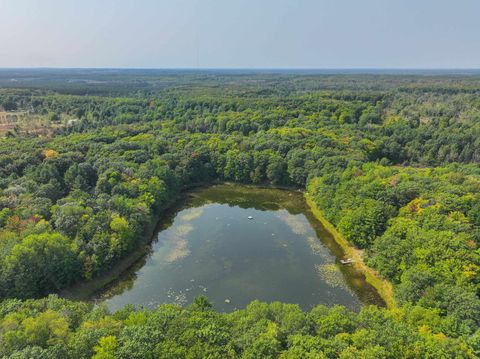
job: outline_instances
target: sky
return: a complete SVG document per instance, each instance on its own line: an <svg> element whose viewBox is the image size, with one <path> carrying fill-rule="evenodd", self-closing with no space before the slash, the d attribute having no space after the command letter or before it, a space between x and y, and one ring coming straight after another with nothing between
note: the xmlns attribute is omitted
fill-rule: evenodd
<svg viewBox="0 0 480 359"><path fill-rule="evenodd" d="M0 67L59 67L156 68L286 68L329 69L352 68L480 68L480 0L46 0L0 0Z"/></svg>

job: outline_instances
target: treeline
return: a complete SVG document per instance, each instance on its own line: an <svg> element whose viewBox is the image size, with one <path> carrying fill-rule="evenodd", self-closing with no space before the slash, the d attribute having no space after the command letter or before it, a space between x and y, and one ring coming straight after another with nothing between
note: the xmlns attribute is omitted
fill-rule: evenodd
<svg viewBox="0 0 480 359"><path fill-rule="evenodd" d="M139 98L120 98L62 95L30 90L0 90L0 108L28 111L65 124L56 129L58 136L76 132L88 132L105 126L171 120L177 123L176 129L195 133L240 134L246 136L278 128L299 128L323 133L341 141L349 147L358 150L370 161L381 160L389 164L406 164L439 165L452 162L480 162L480 103L478 99L480 84L477 92L444 93L445 89L432 89L427 92L391 90L382 92L376 91L325 91L305 94L301 92L286 96L273 93L267 96L252 96L248 89L236 89L230 93L216 88L165 89L158 98L151 95Z"/></svg>
<svg viewBox="0 0 480 359"><path fill-rule="evenodd" d="M183 309L174 305L161 305L153 311L138 309L128 306L112 314L102 306L94 308L87 304L67 301L51 296L45 299L23 301L13 300L4 301L0 306L0 326L2 333L1 357L15 359L27 358L46 359L88 359L126 359L167 358L171 359L192 358L296 358L340 358L344 359L371 358L472 358L480 356L480 331L469 337L462 335L447 336L443 333L455 333L456 329L453 323L439 315L438 311L415 306L406 307L395 312L371 306L364 308L358 314L340 306L328 307L318 306L305 313L296 305L276 302L270 304L254 301L244 309L228 313L218 313L211 309L212 304L204 297L199 297L190 305Z"/></svg>
<svg viewBox="0 0 480 359"><path fill-rule="evenodd" d="M55 137L51 139L26 138L21 141L13 138L3 140L0 147L1 178L0 245L0 296L26 298L40 296L65 287L82 278L89 279L105 272L116 262L144 242L162 210L169 206L181 190L196 184L222 180L241 182L304 186L310 171L321 166L336 166L346 161L342 153L351 151L321 133L308 137L301 131L282 129L263 132L250 136L237 135L197 134L177 130L174 120L103 128L94 132ZM310 151L294 148L301 142L309 145ZM331 143L322 147L322 141Z"/></svg>
<svg viewBox="0 0 480 359"><path fill-rule="evenodd" d="M454 166L439 168L386 167L371 163L350 163L346 169L326 174L311 181L308 188L319 208L323 209L324 215L350 242L367 251L367 264L378 270L380 274L394 284L396 297L401 304L413 304L436 309L455 324L459 332L470 333L480 326L480 254L478 250L480 239L480 168L476 166Z"/></svg>

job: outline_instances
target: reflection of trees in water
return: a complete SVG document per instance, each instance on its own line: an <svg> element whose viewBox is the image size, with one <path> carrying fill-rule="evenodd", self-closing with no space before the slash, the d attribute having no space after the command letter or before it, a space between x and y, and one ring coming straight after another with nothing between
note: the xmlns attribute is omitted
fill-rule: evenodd
<svg viewBox="0 0 480 359"><path fill-rule="evenodd" d="M171 211L162 216L155 238L160 238L155 247L150 247L150 254L160 255L160 261L167 265L187 257L190 253L187 237L193 230L193 221L201 217L209 205L225 205L247 209L276 212L273 215L289 226L293 233L305 238L312 253L320 257L322 264L317 265L316 272L324 282L332 287L346 290L351 293L355 292L358 298L365 303L371 303L382 304L377 293L371 293L374 289L365 282L365 278L352 267L339 267L335 265L335 257L340 257L344 254L341 249L319 222L310 213L301 193L284 190L225 184L194 190L186 194ZM199 271L207 270L220 276L233 272L233 263L228 258L210 258L210 252L215 242L207 239L195 256L202 256L208 259ZM147 255L133 267L128 270L129 274L124 276L113 285L109 286L102 296L103 299L113 297L131 289L137 277L135 273L144 265L149 256ZM293 249L281 238L271 238L282 248L282 252L288 256L296 257ZM315 231L317 235L309 234L311 230ZM292 263L296 262L299 258L295 258ZM215 236L222 236L220 232Z"/></svg>
<svg viewBox="0 0 480 359"><path fill-rule="evenodd" d="M231 207L237 206L243 209L251 208L264 211L286 209L289 213L296 214L301 213L306 207L301 193L290 190L286 190L274 188L262 188L252 186L229 184L221 184L198 190L192 192L192 204L199 206L207 202L212 202L220 204L225 204Z"/></svg>
<svg viewBox="0 0 480 359"><path fill-rule="evenodd" d="M109 299L116 296L120 295L127 291L132 289L137 278L136 272L132 272L122 278L118 279L99 291L100 295L94 297L94 299L105 300ZM140 267L144 265L145 261L143 263Z"/></svg>

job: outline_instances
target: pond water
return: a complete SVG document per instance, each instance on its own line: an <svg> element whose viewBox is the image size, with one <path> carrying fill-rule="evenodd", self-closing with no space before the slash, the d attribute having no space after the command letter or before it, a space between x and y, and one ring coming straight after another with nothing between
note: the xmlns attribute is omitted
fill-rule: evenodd
<svg viewBox="0 0 480 359"><path fill-rule="evenodd" d="M232 185L214 186L189 192L184 202L160 223L148 254L113 283L96 294L93 299L105 302L112 311L129 303L153 308L161 303L189 304L196 296L205 295L213 302L215 309L223 312L245 307L251 300L278 301L297 304L307 310L318 304L340 304L356 310L363 304L384 304L377 292L352 267L339 264L342 255L342 251L311 213L300 192Z"/></svg>

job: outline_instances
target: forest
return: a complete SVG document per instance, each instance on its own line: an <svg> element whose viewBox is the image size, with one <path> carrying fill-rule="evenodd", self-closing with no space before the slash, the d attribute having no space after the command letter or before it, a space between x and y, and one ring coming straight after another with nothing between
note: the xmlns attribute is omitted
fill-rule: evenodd
<svg viewBox="0 0 480 359"><path fill-rule="evenodd" d="M340 74L185 71L1 70L0 75L0 295L0 356L7 358L445 358L476 358L480 354L480 75L413 74ZM234 182L304 189L329 222L354 246L363 251L366 264L394 286L394 308L364 307L358 314L340 306L318 306L306 313L293 304L252 302L247 308L228 313L216 313L208 299L201 296L185 308L165 304L151 311L129 306L112 314L104 307L59 298L54 294L76 283L100 277L149 239L159 217L189 188L219 182Z"/></svg>

